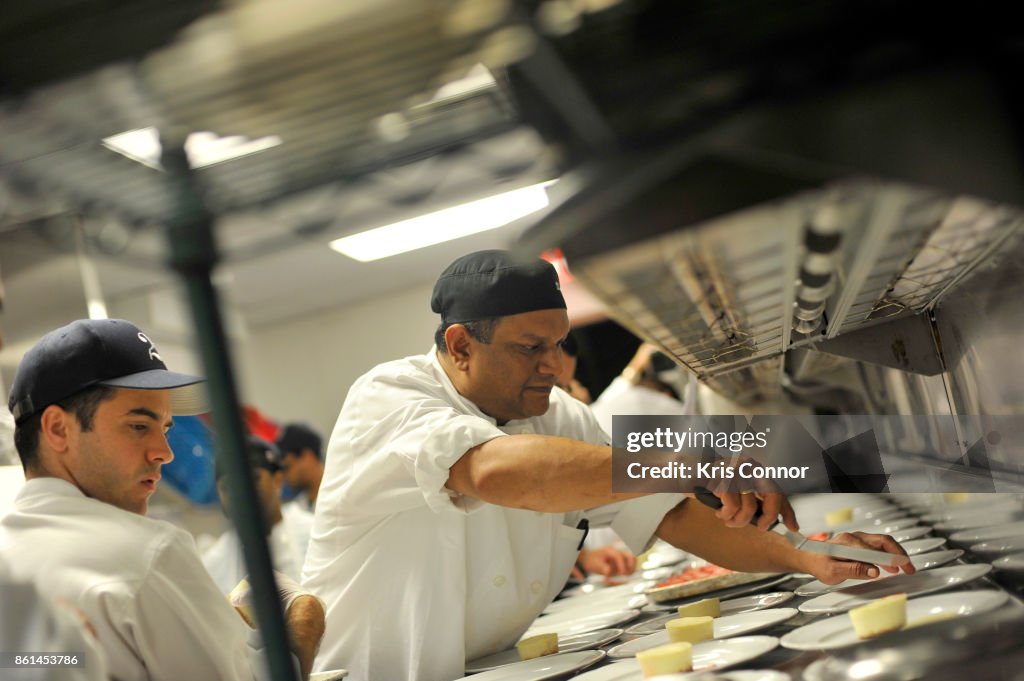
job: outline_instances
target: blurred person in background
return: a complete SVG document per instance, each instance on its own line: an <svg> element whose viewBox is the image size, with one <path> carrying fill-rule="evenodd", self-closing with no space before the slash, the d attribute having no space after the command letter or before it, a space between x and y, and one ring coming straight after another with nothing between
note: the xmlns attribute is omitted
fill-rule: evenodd
<svg viewBox="0 0 1024 681"><path fill-rule="evenodd" d="M274 569L296 580L300 579L313 518L306 512L284 515L280 495L283 475L280 454L277 447L254 435L247 438L247 458L260 500L266 526L269 530L268 541ZM248 574L242 551L241 542L235 529L231 527L211 546L202 553L202 561L220 590L226 595ZM230 501L223 467L219 456L216 464L217 488L222 507L228 512Z"/></svg>
<svg viewBox="0 0 1024 681"><path fill-rule="evenodd" d="M266 678L266 666L258 639L217 588L200 561L192 536L174 525L145 517L163 465L173 458L164 433L173 426L172 415L206 411L199 378L169 371L152 341L130 321L112 320L79 320L45 335L20 361L8 403L17 423L15 437L26 479L10 513L0 521L0 557L6 560L13 580L32 581L44 596L73 602L91 621L107 659L111 676L121 681L180 681L186 678L249 681ZM303 674L308 673L324 630L324 610L318 599L290 584L282 592L292 651Z"/></svg>
<svg viewBox="0 0 1024 681"><path fill-rule="evenodd" d="M322 452L322 437L306 423L287 423L280 431L276 444L282 455L285 483L298 492L291 502L285 505L285 513L289 511L291 507L313 512L324 472Z"/></svg>

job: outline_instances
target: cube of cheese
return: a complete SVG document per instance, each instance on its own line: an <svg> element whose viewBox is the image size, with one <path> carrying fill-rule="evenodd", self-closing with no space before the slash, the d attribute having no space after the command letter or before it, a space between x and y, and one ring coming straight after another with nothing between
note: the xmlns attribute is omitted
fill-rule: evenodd
<svg viewBox="0 0 1024 681"><path fill-rule="evenodd" d="M644 678L690 671L692 667L692 644L685 642L674 642L636 653L636 658L641 668Z"/></svg>
<svg viewBox="0 0 1024 681"><path fill-rule="evenodd" d="M670 640L674 642L685 642L696 643L714 638L714 619L709 616L700 616L696 617L687 617L670 620L665 624Z"/></svg>
<svg viewBox="0 0 1024 681"><path fill-rule="evenodd" d="M845 524L851 522L853 517L853 509L849 507L844 507L826 513L825 518L826 525L830 528Z"/></svg>
<svg viewBox="0 0 1024 681"><path fill-rule="evenodd" d="M519 641L516 646L519 655L522 660L526 660L548 655L559 653L558 637L558 633L550 633L533 636Z"/></svg>
<svg viewBox="0 0 1024 681"><path fill-rule="evenodd" d="M906 593L901 593L882 598L865 605L850 610L849 614L858 637L863 640L901 629L906 623L906 607L907 597Z"/></svg>
<svg viewBox="0 0 1024 681"><path fill-rule="evenodd" d="M693 603L682 605L678 607L678 613L680 617L690 617L705 616L716 617L720 616L720 599L716 597L699 600Z"/></svg>

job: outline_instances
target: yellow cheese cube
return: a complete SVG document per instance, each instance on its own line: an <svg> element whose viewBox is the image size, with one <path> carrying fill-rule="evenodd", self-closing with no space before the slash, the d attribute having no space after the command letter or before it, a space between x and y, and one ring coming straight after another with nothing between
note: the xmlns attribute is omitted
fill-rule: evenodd
<svg viewBox="0 0 1024 681"><path fill-rule="evenodd" d="M826 513L825 518L826 525L830 528L845 524L851 522L853 517L853 509L849 507L844 507Z"/></svg>
<svg viewBox="0 0 1024 681"><path fill-rule="evenodd" d="M716 617L720 616L720 598L708 598L696 602L678 606L678 613L680 617L692 617L703 616Z"/></svg>
<svg viewBox="0 0 1024 681"><path fill-rule="evenodd" d="M667 621L666 627L670 640L674 642L685 642L696 643L714 638L714 619L709 616L699 616L697 617L685 617Z"/></svg>
<svg viewBox="0 0 1024 681"><path fill-rule="evenodd" d="M522 660L527 660L542 656L559 653L558 637L558 633L550 633L533 636L519 641L516 646L519 655Z"/></svg>
<svg viewBox="0 0 1024 681"><path fill-rule="evenodd" d="M906 607L907 597L905 593L901 593L882 598L865 605L850 610L849 614L858 637L862 640L900 629L906 624Z"/></svg>
<svg viewBox="0 0 1024 681"><path fill-rule="evenodd" d="M656 676L690 671L692 667L692 644L685 642L674 642L636 653L636 657L645 678Z"/></svg>

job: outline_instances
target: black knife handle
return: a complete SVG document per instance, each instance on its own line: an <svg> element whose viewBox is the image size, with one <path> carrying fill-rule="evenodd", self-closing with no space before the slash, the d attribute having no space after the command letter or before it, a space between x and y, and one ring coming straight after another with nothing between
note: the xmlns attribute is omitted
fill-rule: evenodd
<svg viewBox="0 0 1024 681"><path fill-rule="evenodd" d="M694 490L695 498L703 504L711 508L716 510L720 509L723 505L722 501L709 490L704 487L696 487ZM762 505L761 500L757 499L757 509L750 521L750 524L756 525L762 516ZM778 523L777 519L772 522L768 529L775 527Z"/></svg>

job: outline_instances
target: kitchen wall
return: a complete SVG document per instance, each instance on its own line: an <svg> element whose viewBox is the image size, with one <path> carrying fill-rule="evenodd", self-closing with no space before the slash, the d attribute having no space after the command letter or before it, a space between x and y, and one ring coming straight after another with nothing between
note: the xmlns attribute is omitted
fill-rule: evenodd
<svg viewBox="0 0 1024 681"><path fill-rule="evenodd" d="M378 363L425 352L430 348L439 317L429 309L432 282L352 305L278 324L250 329L247 340L236 345L235 366L244 399L277 421L305 420L329 437L348 389L357 378Z"/></svg>

